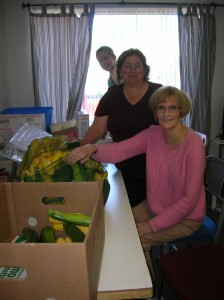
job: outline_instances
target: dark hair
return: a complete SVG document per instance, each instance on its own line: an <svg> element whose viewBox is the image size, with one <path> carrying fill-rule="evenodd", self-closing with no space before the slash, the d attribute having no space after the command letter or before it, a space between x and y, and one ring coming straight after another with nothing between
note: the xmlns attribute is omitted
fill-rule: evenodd
<svg viewBox="0 0 224 300"><path fill-rule="evenodd" d="M149 105L154 114L156 113L157 108L160 103L164 103L170 97L174 97L177 101L180 108L180 113L181 117L184 117L190 112L191 108L191 101L187 94L185 93L181 90L175 87L169 86L163 86L156 90L152 95L149 101Z"/></svg>
<svg viewBox="0 0 224 300"><path fill-rule="evenodd" d="M113 50L111 50L113 49L107 46L101 46L101 47L97 49L96 53L96 57L97 56L99 52L104 52L114 57L115 59L116 57Z"/></svg>
<svg viewBox="0 0 224 300"><path fill-rule="evenodd" d="M120 75L120 70L123 64L127 57L135 55L136 56L140 59L143 65L145 71L144 80L147 81L150 72L150 68L147 64L146 62L146 58L142 52L140 50L131 48L131 49L125 51L121 54L117 60L117 72L118 80L122 79Z"/></svg>

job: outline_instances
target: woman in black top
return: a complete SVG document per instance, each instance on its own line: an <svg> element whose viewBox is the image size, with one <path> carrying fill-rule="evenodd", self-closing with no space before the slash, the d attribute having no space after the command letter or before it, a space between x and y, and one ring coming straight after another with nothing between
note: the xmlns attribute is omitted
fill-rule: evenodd
<svg viewBox="0 0 224 300"><path fill-rule="evenodd" d="M109 130L114 142L118 142L133 136L144 129L155 123L154 115L149 107L149 99L155 90L157 90L162 85L148 81L150 69L146 62L146 59L142 52L137 49L130 49L123 52L117 60L117 71L118 79L123 81L122 84L109 87L107 91L100 101L95 112L95 116L94 121L87 132L81 143L83 145L97 142ZM146 198L146 168L145 155L139 155L115 165L121 170L131 206L135 207Z"/></svg>

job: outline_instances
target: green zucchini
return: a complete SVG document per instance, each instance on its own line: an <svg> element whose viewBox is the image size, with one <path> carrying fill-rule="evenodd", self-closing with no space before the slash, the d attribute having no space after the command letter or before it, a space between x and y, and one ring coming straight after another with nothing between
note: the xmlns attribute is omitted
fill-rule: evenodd
<svg viewBox="0 0 224 300"><path fill-rule="evenodd" d="M48 216L50 216L55 219L64 222L72 223L77 225L88 226L90 226L89 225L91 221L91 216L85 214L79 213L67 213L56 211L58 210L49 209L48 212Z"/></svg>
<svg viewBox="0 0 224 300"><path fill-rule="evenodd" d="M103 197L104 205L105 205L108 199L110 191L110 184L108 180L109 179L104 179L103 184Z"/></svg>
<svg viewBox="0 0 224 300"><path fill-rule="evenodd" d="M87 181L86 170L85 166L78 161L79 162L74 163L72 167L74 179L74 181L80 182Z"/></svg>
<svg viewBox="0 0 224 300"><path fill-rule="evenodd" d="M49 226L45 226L41 231L40 236L40 241L43 243L54 243L56 242L55 231L53 228L54 227Z"/></svg>
<svg viewBox="0 0 224 300"><path fill-rule="evenodd" d="M24 237L26 241L26 243L38 243L39 241L39 236L37 232L34 229L27 227L23 229L22 232L22 237Z"/></svg>
<svg viewBox="0 0 224 300"><path fill-rule="evenodd" d="M75 225L70 223L64 223L64 230L67 235L71 238L72 242L83 242L85 238L85 234Z"/></svg>
<svg viewBox="0 0 224 300"><path fill-rule="evenodd" d="M73 171L71 166L66 163L62 163L59 168L56 168L54 174L52 176L52 181L57 182L72 182L73 180Z"/></svg>

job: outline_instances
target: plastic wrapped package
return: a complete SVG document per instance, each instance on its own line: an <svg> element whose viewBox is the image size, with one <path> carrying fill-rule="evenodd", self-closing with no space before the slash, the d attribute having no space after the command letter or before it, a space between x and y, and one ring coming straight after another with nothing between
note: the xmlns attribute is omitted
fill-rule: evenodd
<svg viewBox="0 0 224 300"><path fill-rule="evenodd" d="M6 145L0 152L0 155L7 158L17 162L21 162L23 158L24 154L27 150L29 145L33 140L38 138L42 138L46 136L50 136L52 135L36 127L31 126L26 123L21 127Z"/></svg>

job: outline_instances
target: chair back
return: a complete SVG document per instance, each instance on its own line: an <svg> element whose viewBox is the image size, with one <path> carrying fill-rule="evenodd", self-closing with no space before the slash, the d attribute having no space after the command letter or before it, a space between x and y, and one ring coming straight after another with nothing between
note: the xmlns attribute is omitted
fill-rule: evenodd
<svg viewBox="0 0 224 300"><path fill-rule="evenodd" d="M209 140L206 135L200 132L196 131L195 131L200 137L205 147L205 152L207 156L209 153Z"/></svg>
<svg viewBox="0 0 224 300"><path fill-rule="evenodd" d="M219 215L216 225L217 223L217 228L214 240L215 244L219 240L224 221L224 161L220 158L215 157L211 155L210 155L206 157L206 159L205 182L205 189L207 193L216 198L218 204L219 203L220 204L218 210L219 208Z"/></svg>
<svg viewBox="0 0 224 300"><path fill-rule="evenodd" d="M220 158L215 157L211 155L210 155L206 157L206 164L205 177L204 182L205 180L205 189L210 193L211 193L222 200L223 200L224 192L224 161Z"/></svg>
<svg viewBox="0 0 224 300"><path fill-rule="evenodd" d="M207 146L207 139L206 135L200 132L196 131L196 132L201 138L204 145Z"/></svg>

